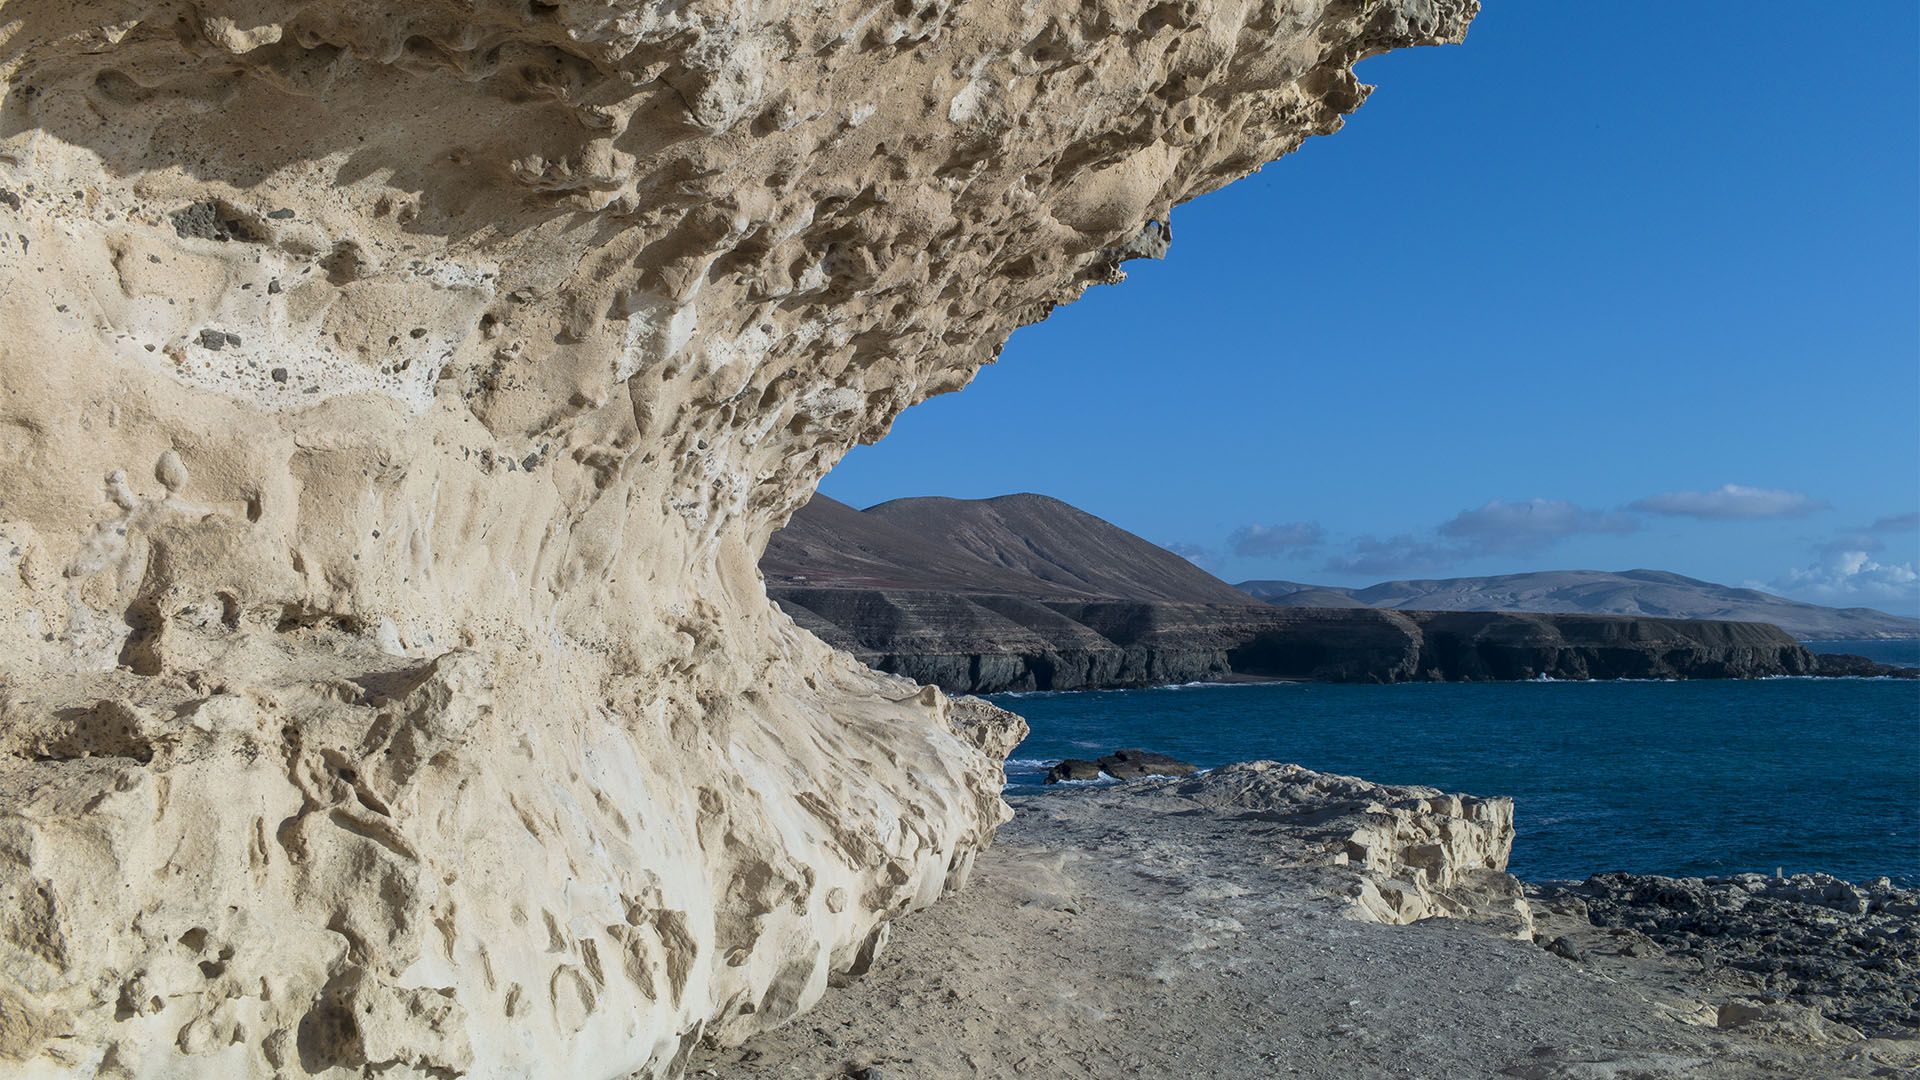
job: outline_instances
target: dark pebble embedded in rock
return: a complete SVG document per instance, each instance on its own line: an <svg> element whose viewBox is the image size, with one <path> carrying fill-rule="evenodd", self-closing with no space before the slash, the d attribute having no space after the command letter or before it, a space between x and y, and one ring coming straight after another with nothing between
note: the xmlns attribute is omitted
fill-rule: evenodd
<svg viewBox="0 0 1920 1080"><path fill-rule="evenodd" d="M295 213L292 209L286 208L281 208L270 212L266 216L271 219L276 220L286 220L294 217Z"/></svg>
<svg viewBox="0 0 1920 1080"><path fill-rule="evenodd" d="M1569 961L1582 962L1586 959L1573 942L1567 936L1557 936L1543 946L1546 951Z"/></svg>
<svg viewBox="0 0 1920 1080"><path fill-rule="evenodd" d="M169 216L178 236L224 242L232 241L259 242L262 238L256 229L217 202L208 201L194 204L173 212Z"/></svg>
<svg viewBox="0 0 1920 1080"><path fill-rule="evenodd" d="M193 238L224 241L228 238L220 227L217 204L204 201L173 212L168 216L180 238Z"/></svg>
<svg viewBox="0 0 1920 1080"><path fill-rule="evenodd" d="M1186 776L1199 771L1198 766L1161 754L1135 749L1117 751L1098 760L1100 769L1116 779L1128 779L1150 776Z"/></svg>
<svg viewBox="0 0 1920 1080"><path fill-rule="evenodd" d="M1077 781L1098 780L1101 775L1101 767L1095 762L1083 759L1066 759L1051 767L1048 771L1045 782L1050 784L1065 781Z"/></svg>
<svg viewBox="0 0 1920 1080"><path fill-rule="evenodd" d="M270 375L274 382L283 384L287 382L289 377L289 373L287 369L283 367L276 367L271 370Z"/></svg>
<svg viewBox="0 0 1920 1080"><path fill-rule="evenodd" d="M222 331L211 329L206 329L201 332L199 336L200 345L211 351L220 351L227 345L227 335Z"/></svg>

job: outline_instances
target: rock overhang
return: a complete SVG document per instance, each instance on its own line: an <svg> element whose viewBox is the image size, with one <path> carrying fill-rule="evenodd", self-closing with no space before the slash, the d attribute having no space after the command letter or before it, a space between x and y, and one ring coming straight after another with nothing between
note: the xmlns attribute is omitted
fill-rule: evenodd
<svg viewBox="0 0 1920 1080"><path fill-rule="evenodd" d="M1004 814L997 757L1009 729L834 654L769 607L753 564L768 537L851 445L879 437L903 407L965 384L1011 331L1160 248L1169 209L1331 130L1364 95L1351 63L1388 47L1457 39L1473 3L1094 3L1071 10L930 4L809 10L725 3L5 2L0 4L0 444L1 746L5 882L40 914L8 927L0 984L5 1054L31 1074L214 1072L675 1075L693 1040L731 1040L788 1017L878 951L889 921L955 883Z"/></svg>

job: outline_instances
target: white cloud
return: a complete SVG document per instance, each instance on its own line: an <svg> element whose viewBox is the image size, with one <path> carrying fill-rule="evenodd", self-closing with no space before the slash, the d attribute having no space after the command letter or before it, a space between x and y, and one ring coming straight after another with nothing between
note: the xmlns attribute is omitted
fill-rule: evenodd
<svg viewBox="0 0 1920 1080"><path fill-rule="evenodd" d="M1636 531L1642 526L1636 518L1620 512L1589 509L1567 501L1539 498L1513 501L1498 499L1464 510L1435 528L1438 540L1403 534L1384 539L1366 535L1354 540L1347 554L1328 559L1326 571L1363 575L1429 574L1443 571L1465 561L1491 555L1509 555L1542 551L1572 536L1588 534L1622 534Z"/></svg>
<svg viewBox="0 0 1920 1080"><path fill-rule="evenodd" d="M1639 522L1625 514L1586 509L1565 500L1535 499L1517 501L1491 500L1479 507L1465 510L1435 530L1461 548L1462 557L1483 554L1527 552L1543 549L1573 535L1593 533L1627 533L1639 529Z"/></svg>
<svg viewBox="0 0 1920 1080"><path fill-rule="evenodd" d="M1815 551L1831 555L1837 555L1850 552L1865 553L1877 553L1885 550L1886 546L1885 542L1872 535L1863 534L1844 534L1814 547Z"/></svg>
<svg viewBox="0 0 1920 1080"><path fill-rule="evenodd" d="M1268 558L1313 548L1323 543L1326 535L1325 529L1318 522L1299 522L1271 525L1252 523L1238 529L1227 539L1234 555L1251 558Z"/></svg>
<svg viewBox="0 0 1920 1080"><path fill-rule="evenodd" d="M1883 563L1876 561L1868 551L1835 551L1808 568L1791 570L1765 587L1773 591L1838 606L1866 606L1886 608L1902 614L1912 614L1920 610L1920 572L1914 563Z"/></svg>
<svg viewBox="0 0 1920 1080"><path fill-rule="evenodd" d="M1442 571L1456 564L1463 556L1457 549L1419 540L1410 535L1403 534L1384 540L1369 536L1362 536L1354 541L1349 555L1334 557L1328 560L1323 569L1329 572L1379 576L1431 573Z"/></svg>
<svg viewBox="0 0 1920 1080"><path fill-rule="evenodd" d="M1829 504L1814 499L1802 492L1760 488L1730 483L1712 491L1672 491L1643 498L1631 504L1630 509L1653 514L1727 520L1804 516L1814 511L1828 508Z"/></svg>
<svg viewBox="0 0 1920 1080"><path fill-rule="evenodd" d="M1868 526L1836 532L1832 538L1813 547L1813 551L1829 556L1837 556L1851 552L1873 554L1887 550L1888 542L1881 537L1896 536L1920 530L1920 512L1881 517ZM1915 551L1914 540L1903 539L1894 542L1902 549L1909 552Z"/></svg>

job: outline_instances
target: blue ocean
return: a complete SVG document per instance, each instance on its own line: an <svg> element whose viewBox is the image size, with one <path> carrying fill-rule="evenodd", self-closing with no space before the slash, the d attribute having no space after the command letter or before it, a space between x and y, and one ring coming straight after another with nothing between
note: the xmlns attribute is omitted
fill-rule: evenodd
<svg viewBox="0 0 1920 1080"><path fill-rule="evenodd" d="M1795 679L1733 681L1458 683L1375 685L1284 683L1188 686L1141 690L995 695L992 700L1025 716L1034 730L1008 763L1010 791L1037 791L1046 765L1065 757L1092 758L1119 748L1152 749L1207 767L1265 757L1385 783L1424 784L1456 792L1514 797L1517 836L1509 869L1526 880L1581 878L1607 869L1682 876L1747 872L1823 872L1858 881L1886 875L1907 886L1920 885L1920 683L1904 679ZM1920 642L1819 644L1821 650L1866 654L1870 643L1885 663L1904 663Z"/></svg>
<svg viewBox="0 0 1920 1080"><path fill-rule="evenodd" d="M1805 643L1810 650L1817 653L1847 653L1862 656L1880 663L1910 667L1920 667L1920 639L1908 639L1894 640L1876 639L1872 640L1840 640Z"/></svg>

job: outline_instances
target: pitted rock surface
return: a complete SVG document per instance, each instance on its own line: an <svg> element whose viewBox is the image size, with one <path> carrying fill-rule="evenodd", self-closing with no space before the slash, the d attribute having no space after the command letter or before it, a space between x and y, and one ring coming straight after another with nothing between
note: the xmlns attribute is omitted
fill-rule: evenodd
<svg viewBox="0 0 1920 1080"><path fill-rule="evenodd" d="M880 954L894 919L957 886L1008 812L998 793L1011 723L859 666L771 608L755 566L768 538L851 446L879 438L907 405L964 386L1010 332L1164 249L1171 208L1334 130L1365 95L1352 63L1392 47L1458 40L1473 0L1099 1L1075 5L641 3L637 0L0 0L0 897L0 1070L11 1076L679 1076L698 1043L731 1044L791 1017Z"/></svg>

